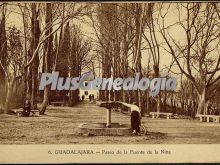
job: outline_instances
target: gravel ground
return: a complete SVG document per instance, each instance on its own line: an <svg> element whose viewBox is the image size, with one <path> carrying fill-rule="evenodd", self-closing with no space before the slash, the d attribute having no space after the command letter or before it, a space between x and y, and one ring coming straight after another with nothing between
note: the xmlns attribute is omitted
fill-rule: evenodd
<svg viewBox="0 0 220 165"><path fill-rule="evenodd" d="M0 143L3 144L187 144L201 144L220 143L220 123L201 123L197 120L181 119L172 119L168 120L164 119L152 119L144 117L141 119L149 132L146 136L132 136L134 135L126 136L82 136L78 135L77 128L80 123L99 122L106 122L106 109L96 106L95 104L86 102L87 103L80 104L74 107L57 107L49 106L46 112L46 115L26 118L12 115L6 115L4 114L0 115ZM125 124L129 124L130 120L129 116L118 112L112 112L112 122L117 122Z"/></svg>

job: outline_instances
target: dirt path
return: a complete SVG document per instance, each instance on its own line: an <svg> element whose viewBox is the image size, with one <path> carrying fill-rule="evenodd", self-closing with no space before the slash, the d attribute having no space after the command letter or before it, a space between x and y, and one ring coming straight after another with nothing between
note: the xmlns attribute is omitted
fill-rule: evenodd
<svg viewBox="0 0 220 165"><path fill-rule="evenodd" d="M83 103L85 104L80 104L74 107L55 107L49 106L45 116L31 117L26 118L9 115L0 115L0 143L5 144L55 144L68 144L72 143L100 144L113 143L124 144L143 144L147 143L152 144L157 144L161 143L168 144L179 143L177 144L190 143L220 143L220 123L200 123L197 120L193 121L189 120L173 119L169 120L163 119L151 119L144 117L143 120L146 126L150 132L155 132L150 135L146 136L96 136L80 137L77 132L77 127L80 123L99 122L106 122L106 109L97 106L91 103ZM129 116L116 112L112 112L112 122L117 122L129 124L130 120ZM162 132L158 134L157 132Z"/></svg>

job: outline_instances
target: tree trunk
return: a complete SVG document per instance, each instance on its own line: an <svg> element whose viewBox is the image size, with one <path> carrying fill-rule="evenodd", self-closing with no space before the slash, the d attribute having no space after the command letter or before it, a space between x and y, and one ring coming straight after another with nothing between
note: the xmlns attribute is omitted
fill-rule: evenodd
<svg viewBox="0 0 220 165"><path fill-rule="evenodd" d="M25 8L24 6L24 11L22 12L23 24L24 30L23 28L24 36L24 48L25 62L25 66L29 60L29 56L30 58L28 51L27 44L28 40L27 42L28 24L28 20L25 16L27 13L27 6L28 5L24 4ZM28 68L25 68L24 75L25 75L23 81L24 79L24 85L25 83L23 93L25 97L31 99L29 98L30 96L30 92L29 92L30 90L28 88L28 84L29 84L27 80L28 80Z"/></svg>
<svg viewBox="0 0 220 165"><path fill-rule="evenodd" d="M198 96L199 100L198 98L198 105L197 114L206 114L205 109L206 102L205 97L205 93L206 95L205 88L202 93L203 94L198 94L199 98Z"/></svg>
<svg viewBox="0 0 220 165"><path fill-rule="evenodd" d="M49 88L47 85L44 90L44 95L43 100L39 114L41 115L45 115L44 114L46 110L47 104L48 106L48 100Z"/></svg>
<svg viewBox="0 0 220 165"><path fill-rule="evenodd" d="M5 104L4 113L7 114L10 112L10 106L11 98L13 93L13 89L15 81L15 78L12 79L12 80L8 82L8 86L6 98Z"/></svg>
<svg viewBox="0 0 220 165"><path fill-rule="evenodd" d="M0 97L1 95L0 102L0 106L1 104L3 105L5 101L6 87L6 76L3 68L1 67L6 67L7 53L7 44L6 31L5 27L6 19L5 21L6 11L6 4L3 3L2 7L1 5L1 10L2 10L0 14L1 15L0 22L0 60L3 66L0 65Z"/></svg>
<svg viewBox="0 0 220 165"><path fill-rule="evenodd" d="M160 92L157 97L157 112L160 112L161 106L161 99Z"/></svg>
<svg viewBox="0 0 220 165"><path fill-rule="evenodd" d="M52 53L53 47L53 35L51 35L48 39L45 45L46 52L45 57L44 63L45 71L45 72L49 72L51 69L50 62L50 58ZM50 3L47 3L46 6L46 25L48 26L47 30L48 29L46 33L47 35L51 33L53 29L52 28L51 23L52 25L52 8ZM44 89L44 95L43 100L40 111L40 115L43 115L45 113L47 105L48 105L49 88L48 84Z"/></svg>
<svg viewBox="0 0 220 165"><path fill-rule="evenodd" d="M0 102L0 111L1 109L1 105L3 105L5 101L6 87L6 77L4 72L2 68L1 67L0 65L0 97L1 95Z"/></svg>
<svg viewBox="0 0 220 165"><path fill-rule="evenodd" d="M157 96L157 112L160 112L161 106L161 95L160 90ZM154 65L153 67L155 75L155 78L158 78L159 76L159 65Z"/></svg>
<svg viewBox="0 0 220 165"><path fill-rule="evenodd" d="M149 96L149 92L147 92L146 95L146 112L149 116L150 110L150 103L148 102L150 102L149 98L150 100Z"/></svg>
<svg viewBox="0 0 220 165"><path fill-rule="evenodd" d="M32 57L33 53L37 47L38 43L39 43L40 31L40 24L38 18L38 14L37 5L33 3L34 4L31 4L32 17L31 18L31 43L30 52ZM31 104L32 108L34 108L36 107L37 89L38 70L39 64L39 56L37 55L34 60L31 66L31 73L32 71L31 78L32 83L31 86Z"/></svg>

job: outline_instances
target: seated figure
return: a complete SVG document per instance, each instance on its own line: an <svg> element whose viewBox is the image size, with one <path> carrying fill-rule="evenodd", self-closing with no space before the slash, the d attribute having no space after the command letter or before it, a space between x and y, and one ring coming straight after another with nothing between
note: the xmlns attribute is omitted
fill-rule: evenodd
<svg viewBox="0 0 220 165"><path fill-rule="evenodd" d="M30 115L31 109L31 104L29 100L26 100L24 104L23 109L22 116L27 117Z"/></svg>

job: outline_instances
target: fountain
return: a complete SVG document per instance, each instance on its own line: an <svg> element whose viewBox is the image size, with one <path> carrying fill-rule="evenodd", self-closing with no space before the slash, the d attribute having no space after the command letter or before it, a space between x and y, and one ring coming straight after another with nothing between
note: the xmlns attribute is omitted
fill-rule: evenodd
<svg viewBox="0 0 220 165"><path fill-rule="evenodd" d="M111 120L111 108L107 108L106 123L86 123L80 124L78 128L79 130L79 134L82 135L86 136L90 135L99 136L117 136L130 135L131 133L130 125L128 124L112 123Z"/></svg>

